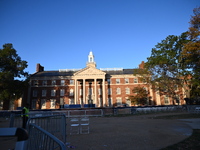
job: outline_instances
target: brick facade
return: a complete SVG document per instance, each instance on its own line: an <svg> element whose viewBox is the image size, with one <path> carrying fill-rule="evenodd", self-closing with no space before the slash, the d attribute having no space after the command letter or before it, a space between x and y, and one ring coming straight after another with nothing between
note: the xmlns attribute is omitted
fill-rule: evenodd
<svg viewBox="0 0 200 150"><path fill-rule="evenodd" d="M36 73L32 74L30 78L30 87L28 95L28 103L30 103L32 109L56 109L62 107L65 103L65 105L76 104L76 105L80 104L82 108L86 104L90 103L95 104L95 107L104 107L123 106L125 103L127 107L132 105L129 99L129 95L133 95L132 91L134 87L141 86L146 88L150 94L152 101L147 104L154 105L165 105L164 97L159 95L150 87L146 84L141 82L139 78L133 75L134 69L124 69L120 68L106 69L97 69L92 52L91 51L88 57L88 62L86 68L79 70L73 69L69 70L48 71L44 71L44 67L37 63ZM139 66L141 69L145 66L143 61ZM169 98L169 103L167 104L172 104Z"/></svg>

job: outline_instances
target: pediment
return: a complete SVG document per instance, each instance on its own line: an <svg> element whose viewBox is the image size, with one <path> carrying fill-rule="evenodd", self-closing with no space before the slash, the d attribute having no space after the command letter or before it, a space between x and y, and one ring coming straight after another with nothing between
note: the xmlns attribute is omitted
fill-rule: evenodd
<svg viewBox="0 0 200 150"><path fill-rule="evenodd" d="M75 73L74 76L103 76L101 75L105 76L106 73L100 70L93 67L87 67Z"/></svg>

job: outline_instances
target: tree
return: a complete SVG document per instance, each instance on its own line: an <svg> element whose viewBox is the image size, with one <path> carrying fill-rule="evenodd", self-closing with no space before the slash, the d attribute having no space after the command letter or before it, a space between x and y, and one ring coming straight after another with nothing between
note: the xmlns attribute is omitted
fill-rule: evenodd
<svg viewBox="0 0 200 150"><path fill-rule="evenodd" d="M149 85L150 84L157 92L158 90L161 95L166 95L174 100L177 100L178 96L176 92L177 87L178 88L183 87L183 83L185 82L182 77L185 73L185 68L183 64L182 66L182 59L181 55L182 49L184 44L188 42L186 33L182 33L180 36L170 35L166 37L167 38L163 40L159 43L152 49L151 56L146 59L148 60L145 64L145 71L142 71L150 74L145 79ZM142 75L143 77L144 79L144 75Z"/></svg>
<svg viewBox="0 0 200 150"><path fill-rule="evenodd" d="M184 64L190 72L191 78L191 93L190 91L191 98L195 98L196 99L200 98L200 59L200 7L193 9L194 16L191 16L190 23L189 31L187 33L188 38L190 41L184 45L182 55L184 62Z"/></svg>
<svg viewBox="0 0 200 150"><path fill-rule="evenodd" d="M135 87L132 91L134 94L135 95L130 95L129 98L131 100L132 104L137 105L144 105L149 103L146 101L151 99L151 97L149 97L149 95L148 91L144 88L146 87L137 86L139 87Z"/></svg>
<svg viewBox="0 0 200 150"><path fill-rule="evenodd" d="M3 47L3 49L0 49L0 101L3 101L3 109L9 109L9 103L15 99L20 97L22 94L27 84L27 81L23 80L19 80L20 78L25 77L25 78L28 77L28 73L23 70L27 67L27 62L22 60L21 59L18 55L12 44L4 44Z"/></svg>

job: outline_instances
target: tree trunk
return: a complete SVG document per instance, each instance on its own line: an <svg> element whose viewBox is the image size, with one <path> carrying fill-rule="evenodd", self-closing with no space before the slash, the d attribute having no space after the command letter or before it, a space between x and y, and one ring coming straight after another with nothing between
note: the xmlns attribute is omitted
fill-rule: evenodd
<svg viewBox="0 0 200 150"><path fill-rule="evenodd" d="M9 108L10 100L3 100L3 110L9 110Z"/></svg>

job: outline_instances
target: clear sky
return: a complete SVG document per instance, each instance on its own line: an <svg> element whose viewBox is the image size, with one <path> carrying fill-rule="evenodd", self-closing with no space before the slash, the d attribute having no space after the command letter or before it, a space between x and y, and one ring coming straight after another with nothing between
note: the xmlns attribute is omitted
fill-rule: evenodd
<svg viewBox="0 0 200 150"><path fill-rule="evenodd" d="M47 70L69 69L82 68L86 67L87 57L91 50L95 56L95 60L97 64L97 68L136 68L141 61L146 61L146 58L150 56L152 48L159 42L164 39L169 35L178 35L188 30L190 17L193 15L193 9L200 6L200 0L0 0L0 46L6 43L12 43L21 59L28 61L28 67L26 70L31 74L35 72L37 63L40 63Z"/></svg>

